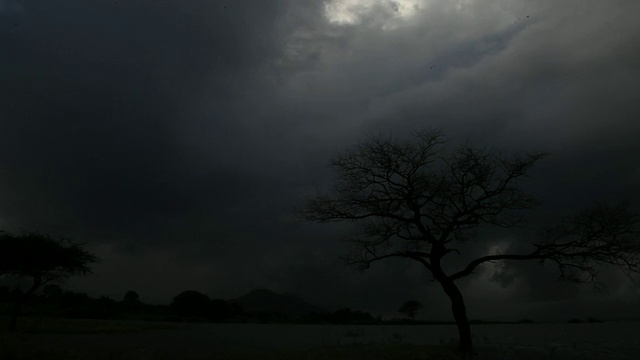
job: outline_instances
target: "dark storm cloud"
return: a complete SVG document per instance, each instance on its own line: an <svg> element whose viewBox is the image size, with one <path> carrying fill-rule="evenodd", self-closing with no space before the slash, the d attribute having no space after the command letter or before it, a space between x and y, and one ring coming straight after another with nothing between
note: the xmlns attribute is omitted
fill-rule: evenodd
<svg viewBox="0 0 640 360"><path fill-rule="evenodd" d="M292 292L330 306L360 306L384 313L392 312L404 301L416 297L432 305L429 315L436 317L447 307L438 288L420 268L395 261L360 274L338 264L346 245L336 241L354 229L347 226L328 227L297 223L294 211L305 199L330 186L332 175L326 164L331 155L368 135L389 134L400 138L416 128L442 127L454 142L465 140L510 151L546 150L552 153L525 183L543 202L539 212L531 214L532 226L542 225L597 200L626 198L638 203L640 175L634 154L640 153L637 90L640 85L637 5L635 1L588 2L568 1L445 1L415 0L419 10L406 16L383 1L362 1L378 5L330 14L327 9L341 1L63 1L0 1L1 90L0 97L0 226L10 230L40 230L84 239L106 260L96 268L101 285L88 278L76 282L76 287L116 295L132 288L151 301L165 301L188 286L221 297L239 296L257 286ZM554 270L537 271L536 264L508 265L503 268L488 267L462 285L469 294L471 309L496 309L509 304L574 299L583 291L556 284L545 287ZM481 241L470 244L468 257L498 247L506 250L518 234L486 233Z"/></svg>
<svg viewBox="0 0 640 360"><path fill-rule="evenodd" d="M178 2L99 2L69 1L61 3L31 1L22 3L22 11L9 16L8 22L17 24L3 33L3 48L7 49L4 65L2 140L4 200L5 217L16 218L16 227L72 222L74 226L85 226L102 230L129 231L159 216L178 216L211 203L231 204L240 186L251 180L222 166L204 164L205 170L191 169L193 160L176 134L205 120L212 152L227 150L231 143L228 137L241 136L234 114L243 103L242 94L251 84L252 72L267 58L274 56L271 48L277 5L258 2L238 6L220 2L196 1ZM193 111L205 95L213 110L200 118Z"/></svg>
<svg viewBox="0 0 640 360"><path fill-rule="evenodd" d="M301 162L295 159L317 150L286 150L287 141L303 142L307 136L284 133L287 125L303 111L299 105L283 117L275 113L285 101L276 101L267 86L293 70L281 64L281 36L291 25L284 10L308 8L298 5L284 9L284 3L258 1L237 3L201 1L101 2L68 1L63 3L14 1L10 11L1 13L8 24L0 36L7 56L3 58L2 116L1 131L2 226L10 231L39 230L87 241L105 260L96 271L106 292L116 293L126 286L145 288L162 302L183 289L187 276L201 289L212 278L213 290L226 286L222 297L259 286L279 286L271 280L260 278L259 274L298 255L278 249L288 240L279 229L291 222L292 203L288 199L296 196L295 186L314 187L294 172L316 174L311 161ZM219 278L214 274L229 273L235 268L236 275ZM240 278L250 279L250 285L236 285ZM88 278L88 289L96 288L94 281ZM285 271L287 266L279 265L277 271ZM250 248L252 256L241 256Z"/></svg>

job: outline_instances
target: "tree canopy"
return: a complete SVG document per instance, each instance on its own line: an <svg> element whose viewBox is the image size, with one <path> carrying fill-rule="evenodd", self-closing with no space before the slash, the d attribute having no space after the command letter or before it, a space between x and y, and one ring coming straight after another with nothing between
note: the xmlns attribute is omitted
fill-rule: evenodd
<svg viewBox="0 0 640 360"><path fill-rule="evenodd" d="M66 239L56 239L48 235L32 232L16 235L0 231L0 273L32 278L43 284L53 280L60 280L75 275L84 275L91 272L91 264L97 262L98 258L84 249L82 244Z"/></svg>
<svg viewBox="0 0 640 360"><path fill-rule="evenodd" d="M22 304L43 285L53 281L59 281L74 275L84 275L92 272L90 265L98 261L97 257L84 249L82 244L63 238L57 239L45 234L30 232L16 235L6 232L0 232L0 275L11 275L29 278L33 281L28 291L16 302L9 326L10 331L15 330L17 321Z"/></svg>
<svg viewBox="0 0 640 360"><path fill-rule="evenodd" d="M410 300L401 305L401 306L398 311L408 317L412 320L414 319L420 309L423 308L423 304L418 301L414 300Z"/></svg>

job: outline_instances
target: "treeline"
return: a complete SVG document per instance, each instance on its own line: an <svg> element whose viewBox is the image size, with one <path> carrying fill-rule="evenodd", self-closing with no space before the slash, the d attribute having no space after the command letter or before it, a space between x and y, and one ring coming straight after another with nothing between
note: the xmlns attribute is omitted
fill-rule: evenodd
<svg viewBox="0 0 640 360"><path fill-rule="evenodd" d="M56 285L45 285L41 291L30 296L28 301L23 305L22 315L28 317L54 317L78 319L124 319L147 320L170 320L171 313L168 306L144 304L138 300L133 302L130 292L122 300L118 301L106 296L94 298L85 293L65 290ZM7 287L0 287L0 315L9 317L15 303L25 296L19 288L11 289Z"/></svg>
<svg viewBox="0 0 640 360"><path fill-rule="evenodd" d="M266 323L295 323L370 324L379 323L381 320L366 312L346 308L331 312L317 312L296 316L275 312L246 312L236 302L220 299L211 299L207 295L191 290L182 292L174 297L169 305L153 305L142 302L138 294L134 291L127 292L122 299L118 300L105 296L94 298L85 293L66 290L57 285L45 285L40 293L34 294L24 306L22 313L26 317L50 317L80 319L104 319L187 322ZM0 316L10 316L14 303L25 294L18 288L0 287Z"/></svg>

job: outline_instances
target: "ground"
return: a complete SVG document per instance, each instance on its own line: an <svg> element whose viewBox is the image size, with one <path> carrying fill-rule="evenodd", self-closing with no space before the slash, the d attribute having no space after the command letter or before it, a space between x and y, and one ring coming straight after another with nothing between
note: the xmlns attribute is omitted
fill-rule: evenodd
<svg viewBox="0 0 640 360"><path fill-rule="evenodd" d="M422 360L435 359L452 360L465 359L455 350L454 328L448 325L414 326L268 325L244 324L195 324L148 322L84 320L23 319L19 333L10 334L3 330L0 334L0 359L54 359L74 360L78 359L117 360L159 359L219 360L280 359L341 359ZM474 359L488 360L527 359L594 359L602 360L637 359L640 352L640 341L633 336L640 324L563 324L485 325L473 327L477 351Z"/></svg>

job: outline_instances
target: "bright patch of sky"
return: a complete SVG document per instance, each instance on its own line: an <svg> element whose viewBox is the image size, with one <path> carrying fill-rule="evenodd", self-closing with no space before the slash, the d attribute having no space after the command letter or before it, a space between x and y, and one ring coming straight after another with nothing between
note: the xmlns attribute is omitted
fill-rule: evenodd
<svg viewBox="0 0 640 360"><path fill-rule="evenodd" d="M426 7L427 0L331 0L325 3L325 15L330 23L338 25L359 25L365 18L375 16L383 16L384 20L383 28L392 28L396 27L399 21L405 21L411 18L420 11Z"/></svg>

